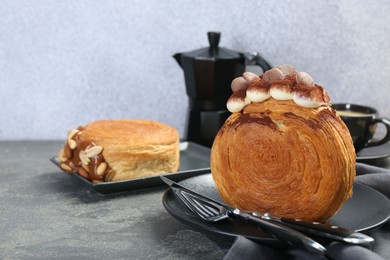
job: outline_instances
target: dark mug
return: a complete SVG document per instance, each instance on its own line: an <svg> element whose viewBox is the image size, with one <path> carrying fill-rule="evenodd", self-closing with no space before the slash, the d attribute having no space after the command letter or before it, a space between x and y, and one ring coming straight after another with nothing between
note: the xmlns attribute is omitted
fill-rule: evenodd
<svg viewBox="0 0 390 260"><path fill-rule="evenodd" d="M389 141L390 139L390 121L385 118L379 118L378 115L377 110L371 107L361 105L345 103L341 103L339 104L333 104L332 107L336 110L338 114L342 119L348 128L352 137L356 153L364 148L381 145ZM382 139L378 140L373 140L373 138L377 128L377 123L383 124L386 128L386 134Z"/></svg>

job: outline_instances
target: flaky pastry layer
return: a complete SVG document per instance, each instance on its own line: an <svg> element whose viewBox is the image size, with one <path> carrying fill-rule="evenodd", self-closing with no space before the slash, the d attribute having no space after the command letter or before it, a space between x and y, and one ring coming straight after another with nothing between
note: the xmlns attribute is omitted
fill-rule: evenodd
<svg viewBox="0 0 390 260"><path fill-rule="evenodd" d="M284 101L271 98L266 101L247 105L241 113L234 113L229 117L216 136L211 153L211 165L212 175L221 196L228 203L241 209L271 214L275 216L315 221L324 221L338 211L343 204L352 194L352 189L355 173L355 165L356 155L348 129L340 118L330 106L323 106L316 108L307 108L298 106L291 100Z"/></svg>
<svg viewBox="0 0 390 260"><path fill-rule="evenodd" d="M63 160L65 167L61 167L70 172L77 172L92 181L114 181L145 177L178 171L179 165L179 135L176 129L172 127L158 122L145 120L103 120L90 123L84 126L72 131L76 133L72 135L65 145L64 150L71 150L72 159L65 156L59 156L59 161ZM101 156L103 160L107 165L104 172L94 171L94 167L87 167L96 161L96 156ZM90 152L92 149L99 150L99 154L96 155ZM75 144L72 150L68 144L74 141ZM95 167L98 171L100 160ZM87 142L87 145L82 146Z"/></svg>

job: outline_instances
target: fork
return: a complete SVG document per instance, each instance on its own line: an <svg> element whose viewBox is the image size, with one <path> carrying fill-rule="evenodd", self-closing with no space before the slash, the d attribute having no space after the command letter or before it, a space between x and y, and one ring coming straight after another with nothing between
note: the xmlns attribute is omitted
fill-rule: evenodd
<svg viewBox="0 0 390 260"><path fill-rule="evenodd" d="M171 188L181 201L193 212L206 222L217 222L229 218L234 218L261 228L266 233L292 247L296 247L310 251L314 253L324 255L326 250L322 245L312 239L301 233L284 225L256 217L249 213L240 211L240 210L213 200L202 196L198 196L185 190L172 185Z"/></svg>

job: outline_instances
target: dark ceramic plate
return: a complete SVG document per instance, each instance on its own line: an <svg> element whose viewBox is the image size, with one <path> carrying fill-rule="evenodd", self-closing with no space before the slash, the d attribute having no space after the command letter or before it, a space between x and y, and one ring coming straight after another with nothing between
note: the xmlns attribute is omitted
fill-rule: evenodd
<svg viewBox="0 0 390 260"><path fill-rule="evenodd" d="M353 197L345 203L338 213L328 220L327 222L352 230L359 231L367 231L383 224L390 218L390 200L381 193L365 185L355 183ZM270 244L276 244L280 243L260 230L248 225L230 219L215 223L211 223L205 222L192 213L175 195L173 191L169 188L165 193L163 197L163 204L167 211L174 217L180 221L196 229L203 231L209 235L225 241L231 241L235 239L237 235L242 235L251 239ZM179 182L184 186L214 199L222 201L221 197L219 196L210 173L194 177Z"/></svg>
<svg viewBox="0 0 390 260"><path fill-rule="evenodd" d="M190 142L180 142L180 166L178 172L166 174L163 175L175 181L179 181L191 177L210 172L210 149L206 147ZM68 174L78 179L98 192L105 194L110 193L114 193L149 187L159 186L164 184L159 176L154 176L142 178L132 179L120 181L93 183L78 174ZM55 156L50 159L55 165L59 166Z"/></svg>
<svg viewBox="0 0 390 260"><path fill-rule="evenodd" d="M361 150L361 151L357 153L357 161L361 161L374 160L386 158L390 156L390 142L389 142L382 145L371 147L365 148Z"/></svg>

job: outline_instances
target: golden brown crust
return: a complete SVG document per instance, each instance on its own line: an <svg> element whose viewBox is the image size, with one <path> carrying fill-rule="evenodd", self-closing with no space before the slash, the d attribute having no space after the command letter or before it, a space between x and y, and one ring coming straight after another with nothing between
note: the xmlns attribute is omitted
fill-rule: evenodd
<svg viewBox="0 0 390 260"><path fill-rule="evenodd" d="M108 166L107 171L104 177L104 181L117 181L150 176L178 171L179 165L179 135L176 129L170 126L155 121L139 120L103 120L90 123L85 126L78 129L79 131L76 136L77 144L90 139L95 145L103 148L102 154Z"/></svg>
<svg viewBox="0 0 390 260"><path fill-rule="evenodd" d="M291 100L285 101L271 99L261 103L253 103L246 106L242 113L233 113L227 120L217 135L212 148L211 157L211 168L213 177L219 192L226 202L241 209L271 214L277 216L315 221L323 221L333 215L352 194L352 189L355 173L355 161L356 157L352 141L348 129L333 109L327 106L319 107L314 109L298 106Z"/></svg>
<svg viewBox="0 0 390 260"><path fill-rule="evenodd" d="M109 144L116 142L126 147L145 146L157 144L161 145L170 144L177 142L178 136L177 130L170 126L158 122L145 120L126 120L102 120L91 122L85 126L80 136L93 139L97 142L104 142L98 145L104 145L108 140Z"/></svg>

